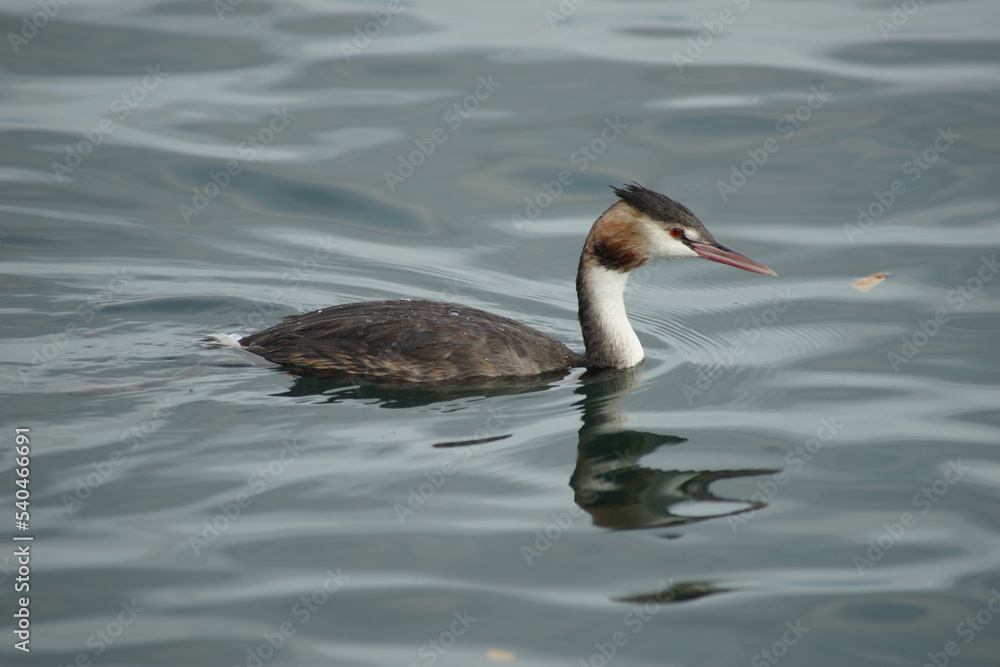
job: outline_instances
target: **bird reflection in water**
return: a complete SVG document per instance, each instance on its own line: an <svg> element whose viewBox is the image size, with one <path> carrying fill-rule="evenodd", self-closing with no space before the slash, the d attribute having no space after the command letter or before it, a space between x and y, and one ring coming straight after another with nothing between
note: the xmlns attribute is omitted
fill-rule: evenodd
<svg viewBox="0 0 1000 667"><path fill-rule="evenodd" d="M626 429L625 425L630 419L623 410L623 401L644 377L643 365L634 368L584 373L577 392L583 395L576 467L569 481L576 503L592 517L595 526L616 530L671 527L736 515L760 509L767 504L760 501L723 498L712 493L711 484L719 480L774 474L781 471L774 469L662 470L641 465L641 459L664 446L674 446L688 441L683 437ZM469 397L511 395L550 389L568 374L561 372L530 378L495 379L475 383L416 386L298 377L284 396L322 395L332 404L348 400L374 400L385 408L407 408ZM484 444L508 438L510 434L492 434L487 438L435 444L439 448Z"/></svg>
<svg viewBox="0 0 1000 667"><path fill-rule="evenodd" d="M772 474L780 471L772 469L706 470L661 470L642 466L639 460L661 447L686 442L686 438L626 429L624 425L629 419L622 410L623 400L644 376L642 365L635 368L584 375L584 383L578 391L583 393L583 424L579 432L577 464L570 481L578 505L592 516L595 525L605 528L622 530L682 525L754 511L766 505L759 501L727 499L715 495L708 487L717 480ZM698 507L697 514L681 512Z"/></svg>
<svg viewBox="0 0 1000 667"><path fill-rule="evenodd" d="M576 467L569 480L576 504L590 515L595 526L616 531L677 527L758 510L766 506L765 502L721 497L711 491L713 481L776 474L778 469L666 470L641 465L641 460L661 448L688 442L683 437L627 429L629 420L622 403L645 376L641 365L628 369L584 373L575 392L584 396L577 404L582 410L582 425L579 430ZM554 389L569 373L563 372L530 378L494 379L488 382L417 386L299 377L282 396L322 396L331 403L358 400L373 400L383 408L409 408L471 397L510 395ZM712 581L660 582L654 590L613 598L622 603L659 604L686 602L729 590ZM482 438L434 444L436 448L465 447L505 440L513 434L498 432Z"/></svg>
<svg viewBox="0 0 1000 667"><path fill-rule="evenodd" d="M628 530L677 526L740 514L762 508L767 504L759 501L729 499L716 496L709 487L714 481L777 473L774 469L705 470L662 470L641 465L639 460L663 446L675 446L688 440L682 437L630 430L624 426L630 419L621 408L624 400L645 375L641 365L630 369L583 375L584 382L577 391L583 394L583 424L580 429L576 467L570 479L576 503L591 516L596 526L614 530ZM661 581L655 589L613 599L617 602L643 605L643 609L694 600L730 590L712 581ZM695 507L699 509L696 515L688 512Z"/></svg>

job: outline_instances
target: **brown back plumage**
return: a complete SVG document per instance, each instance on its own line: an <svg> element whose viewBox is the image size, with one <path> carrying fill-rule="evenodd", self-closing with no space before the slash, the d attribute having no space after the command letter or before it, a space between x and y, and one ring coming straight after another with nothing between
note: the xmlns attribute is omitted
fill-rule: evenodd
<svg viewBox="0 0 1000 667"><path fill-rule="evenodd" d="M417 300L401 300L344 304L289 317L276 326L243 338L240 342L244 348L300 374L336 376L355 375L379 380L402 381L453 381L479 377L528 376L581 365L583 358L554 338L514 320L477 309L451 303Z"/></svg>

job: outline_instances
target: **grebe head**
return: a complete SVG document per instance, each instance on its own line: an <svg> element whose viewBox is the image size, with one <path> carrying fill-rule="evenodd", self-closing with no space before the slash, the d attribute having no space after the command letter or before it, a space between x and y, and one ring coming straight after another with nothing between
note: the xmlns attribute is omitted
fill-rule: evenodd
<svg viewBox="0 0 1000 667"><path fill-rule="evenodd" d="M700 257L760 274L777 275L770 268L718 242L695 215L685 206L661 194L633 183L621 188L612 188L620 200L610 207L595 224L588 242L591 255L598 265L606 269L628 273L652 260Z"/></svg>
<svg viewBox="0 0 1000 667"><path fill-rule="evenodd" d="M629 273L652 260L700 257L760 274L776 275L774 271L750 258L719 243L690 210L666 196L632 183L622 188L613 188L619 200L602 214L590 230L582 253L577 278L580 323L586 348L585 363L589 368L629 368L643 359L643 349L625 314L624 293Z"/></svg>

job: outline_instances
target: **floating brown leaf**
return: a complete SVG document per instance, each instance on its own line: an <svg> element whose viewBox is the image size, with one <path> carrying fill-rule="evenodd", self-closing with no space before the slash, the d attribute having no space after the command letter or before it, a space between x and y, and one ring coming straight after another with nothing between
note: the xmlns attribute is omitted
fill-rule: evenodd
<svg viewBox="0 0 1000 667"><path fill-rule="evenodd" d="M879 272L871 274L852 283L851 286L855 289L861 292L868 292L876 286L883 282L886 278L886 274Z"/></svg>
<svg viewBox="0 0 1000 667"><path fill-rule="evenodd" d="M515 661L516 655L512 652L507 650L492 648L488 648L486 652L488 658L494 662L506 663Z"/></svg>

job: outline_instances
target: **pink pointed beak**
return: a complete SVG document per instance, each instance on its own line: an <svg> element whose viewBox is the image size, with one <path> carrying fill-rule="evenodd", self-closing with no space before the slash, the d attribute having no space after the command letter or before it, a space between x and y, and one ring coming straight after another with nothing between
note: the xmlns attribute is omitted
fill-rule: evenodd
<svg viewBox="0 0 1000 667"><path fill-rule="evenodd" d="M700 257L756 273L767 275L776 276L776 272L764 265L744 255L721 244L704 243L691 241L689 245Z"/></svg>

